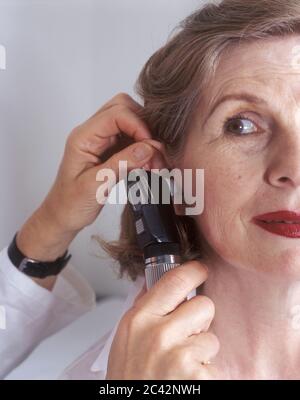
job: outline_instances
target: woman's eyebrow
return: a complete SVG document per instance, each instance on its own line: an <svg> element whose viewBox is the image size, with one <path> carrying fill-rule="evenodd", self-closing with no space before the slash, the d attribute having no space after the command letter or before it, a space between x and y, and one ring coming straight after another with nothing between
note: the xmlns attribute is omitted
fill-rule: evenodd
<svg viewBox="0 0 300 400"><path fill-rule="evenodd" d="M263 99L255 95L250 93L242 92L243 93L239 93L233 94L235 93L225 95L223 96L214 103L211 108L203 124L203 127L207 121L210 117L221 104L228 101L242 101L254 104L264 104L264 106L267 102Z"/></svg>

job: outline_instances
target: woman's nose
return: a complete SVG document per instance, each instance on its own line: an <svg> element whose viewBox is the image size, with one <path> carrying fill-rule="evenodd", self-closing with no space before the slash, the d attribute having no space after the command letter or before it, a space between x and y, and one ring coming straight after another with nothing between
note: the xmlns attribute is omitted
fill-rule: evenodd
<svg viewBox="0 0 300 400"><path fill-rule="evenodd" d="M280 142L276 144L276 150L273 155L270 162L269 167L267 171L267 178L268 182L274 186L281 187L287 186L292 187L300 187L300 133L293 132L293 134L287 135L282 135Z"/></svg>

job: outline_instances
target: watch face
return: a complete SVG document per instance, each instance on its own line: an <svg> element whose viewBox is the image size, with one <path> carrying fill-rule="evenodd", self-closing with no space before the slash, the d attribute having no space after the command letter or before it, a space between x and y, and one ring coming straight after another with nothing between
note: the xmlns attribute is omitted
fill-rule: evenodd
<svg viewBox="0 0 300 400"><path fill-rule="evenodd" d="M26 272L27 267L33 264L35 264L37 263L33 260L28 258L24 258L20 264L20 265L18 269L22 272Z"/></svg>
<svg viewBox="0 0 300 400"><path fill-rule="evenodd" d="M65 255L53 262L42 262L25 257L22 260L17 268L21 272L31 277L44 279L49 276L58 275L61 271L67 264L71 257L71 253L67 256Z"/></svg>

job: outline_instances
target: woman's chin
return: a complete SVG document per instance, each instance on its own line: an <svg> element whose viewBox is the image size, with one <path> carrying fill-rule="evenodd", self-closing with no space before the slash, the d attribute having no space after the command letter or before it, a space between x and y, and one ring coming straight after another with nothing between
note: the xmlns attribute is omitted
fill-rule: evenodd
<svg viewBox="0 0 300 400"><path fill-rule="evenodd" d="M300 279L300 247L281 248L279 246L275 249L266 249L264 253L265 257L264 256L266 268L273 276L277 275L282 278L286 279L290 278L295 279ZM269 256L268 258L267 253Z"/></svg>

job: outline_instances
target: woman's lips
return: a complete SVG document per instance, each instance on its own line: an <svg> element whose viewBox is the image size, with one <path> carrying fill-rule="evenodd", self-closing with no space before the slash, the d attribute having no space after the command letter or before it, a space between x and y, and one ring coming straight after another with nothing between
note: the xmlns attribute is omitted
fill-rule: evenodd
<svg viewBox="0 0 300 400"><path fill-rule="evenodd" d="M291 238L300 238L300 213L295 211L291 211L281 210L282 211L273 212L260 215L253 218L253 222L265 230L275 234Z"/></svg>

